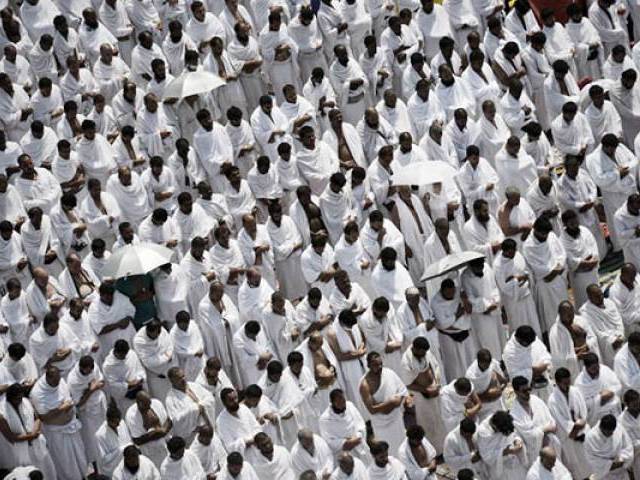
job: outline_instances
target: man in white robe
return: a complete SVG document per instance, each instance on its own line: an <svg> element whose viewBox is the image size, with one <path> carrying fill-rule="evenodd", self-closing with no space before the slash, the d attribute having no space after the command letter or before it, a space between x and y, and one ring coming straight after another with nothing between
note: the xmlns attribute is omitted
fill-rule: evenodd
<svg viewBox="0 0 640 480"><path fill-rule="evenodd" d="M350 56L344 45L337 45L334 51L335 59L331 64L329 74L330 80L337 95L338 103L343 114L345 122L355 125L362 119L367 103L367 93L371 87L369 80L356 60Z"/></svg>
<svg viewBox="0 0 640 480"><path fill-rule="evenodd" d="M372 271L371 279L374 293L379 296L384 296L392 305L394 309L399 307L405 300L405 293L407 289L413 287L414 283L408 271L402 264L398 257L397 253L393 247L385 247L380 254L380 259Z"/></svg>
<svg viewBox="0 0 640 480"><path fill-rule="evenodd" d="M543 447L550 446L559 454L562 446L555 434L557 426L545 402L538 397L531 395L531 387L525 378L519 376L512 379L512 385L515 392L516 398L510 410L513 420L515 430L524 442L526 463L527 469L533 464L537 456L536 452L540 451Z"/></svg>
<svg viewBox="0 0 640 480"><path fill-rule="evenodd" d="M513 239L505 239L501 246L501 253L496 256L493 265L496 281L507 317L508 326L513 330L522 325L530 325L535 330L537 335L541 335L540 325L533 295L533 287L529 269L522 254L517 251L517 245Z"/></svg>
<svg viewBox="0 0 640 480"><path fill-rule="evenodd" d="M505 344L506 332L502 323L500 294L495 281L493 269L485 264L485 259L477 259L470 263L468 267L463 271L460 277L461 288L465 291L468 300L471 305L471 331L477 344L489 349L494 357L499 357Z"/></svg>
<svg viewBox="0 0 640 480"><path fill-rule="evenodd" d="M298 434L298 440L291 450L292 464L293 469L296 475L300 475L304 472L309 471L313 471L319 476L327 477L334 471L334 466L333 455L324 439L307 429L302 429Z"/></svg>
<svg viewBox="0 0 640 480"><path fill-rule="evenodd" d="M135 308L126 296L116 291L112 283L102 283L99 288L99 298L93 301L88 310L88 318L94 332L98 337L100 345L101 358L104 358L113 347L115 342L121 339L131 343L135 334L135 330L132 323L133 318L135 314Z"/></svg>
<svg viewBox="0 0 640 480"><path fill-rule="evenodd" d="M569 272L569 279L574 296L575 307L579 309L586 300L586 290L587 286L594 283L598 283L598 274L599 260L598 247L595 239L591 233L587 228L580 225L578 216L576 212L572 210L567 210L562 215L562 219L564 227L560 238L567 256L567 265Z"/></svg>
<svg viewBox="0 0 640 480"><path fill-rule="evenodd" d="M330 405L319 417L319 433L327 443L336 458L343 452L348 452L361 460L368 463L370 459L368 449L365 442L366 432L365 422L361 414L354 404L346 399L343 391L335 388L330 394Z"/></svg>
<svg viewBox="0 0 640 480"><path fill-rule="evenodd" d="M286 448L280 445L275 445L269 435L263 432L256 434L254 438L255 448L251 449L247 452L248 458L253 466L258 477L262 480L266 480L272 478L277 478L285 480L293 480L296 478L293 468L291 454Z"/></svg>
<svg viewBox="0 0 640 480"><path fill-rule="evenodd" d="M485 158L480 156L480 151L477 146L472 145L467 148L467 155L465 160L459 168L456 178L461 191L465 198L467 209L474 204L475 201L480 199L485 200L488 204L489 212L496 216L499 203L499 199L497 189L499 178L497 173L489 161ZM465 245L469 242L465 240Z"/></svg>
<svg viewBox="0 0 640 480"><path fill-rule="evenodd" d="M620 244L624 253L625 261L636 265L640 265L638 254L638 247L639 243L637 234L640 223L640 195L633 192L615 213L614 220L614 225L618 234Z"/></svg>
<svg viewBox="0 0 640 480"><path fill-rule="evenodd" d="M197 433L200 427L205 426L213 428L215 420L215 409L216 399L201 385L195 382L188 382L185 376L185 372L179 367L171 367L167 373L171 386L165 400L167 413L173 424L172 434L184 438L189 445Z"/></svg>
<svg viewBox="0 0 640 480"><path fill-rule="evenodd" d="M614 133L617 137L622 137L622 120L611 101L605 99L605 90L599 85L594 85L589 88L589 97L592 101L585 110L585 115L589 123L594 139L595 144L600 143L604 135L608 133Z"/></svg>
<svg viewBox="0 0 640 480"><path fill-rule="evenodd" d="M113 473L113 480L159 480L162 478L157 467L154 464L147 456L141 454L140 450L137 446L130 444L123 449L123 457L117 465Z"/></svg>
<svg viewBox="0 0 640 480"><path fill-rule="evenodd" d="M17 191L20 195L25 209L28 210L34 207L40 207L44 213L49 214L54 205L58 204L62 192L59 184L53 175L47 169L36 167L33 159L28 154L23 154L17 159L22 173L15 179L14 184Z"/></svg>
<svg viewBox="0 0 640 480"><path fill-rule="evenodd" d="M592 467L595 478L604 478L615 480L629 478L627 470L632 465L634 457L633 443L622 425L618 423L615 416L610 414L604 416L585 436L584 446L587 462Z"/></svg>
<svg viewBox="0 0 640 480"><path fill-rule="evenodd" d="M504 236L496 220L489 212L489 205L486 200L480 198L473 201L473 215L465 224L464 228L465 242L468 248L484 255L487 260L492 263L495 255L500 251L502 241L504 240Z"/></svg>
<svg viewBox="0 0 640 480"><path fill-rule="evenodd" d="M624 323L625 329L625 335L628 336L631 332L640 330L640 296L639 298L640 290L636 289L637 283L637 270L634 264L630 263L624 263L620 271L620 274L614 281L609 290L609 297L614 302L620 313Z"/></svg>
<svg viewBox="0 0 640 480"><path fill-rule="evenodd" d="M637 174L638 162L629 149L620 144L619 140L612 134L608 134L603 137L600 145L587 158L587 168L596 185L600 188L613 244L615 250L620 250L621 244L616 228L615 221L611 221L615 216L616 211L622 206L630 194L635 193L636 187L635 177Z"/></svg>
<svg viewBox="0 0 640 480"><path fill-rule="evenodd" d="M31 401L43 424L43 433L47 441L48 450L55 465L57 475L63 478L84 478L88 467L88 463L80 431L81 423L77 418L69 387L61 377L60 371L54 366L49 366L34 386L30 394Z"/></svg>
<svg viewBox="0 0 640 480"><path fill-rule="evenodd" d="M106 413L107 403L107 398L104 392L105 381L99 368L91 356L83 356L69 374L67 380L72 399L77 409L78 417L82 424L81 436L84 444L87 460L95 466L100 456L95 433L102 423Z"/></svg>
<svg viewBox="0 0 640 480"><path fill-rule="evenodd" d="M566 267L566 253L560 241L552 231L552 225L546 217L539 217L534 224L533 231L523 245L523 255L530 267L535 280L534 297L536 304L542 332L547 332L554 321L559 303L567 298L567 291L565 271Z"/></svg>
<svg viewBox="0 0 640 480"><path fill-rule="evenodd" d="M549 375L552 365L552 358L542 340L536 336L532 328L525 325L518 328L512 335L505 346L502 357L508 375L511 379L517 376L523 376L530 382L535 394L540 397L546 400L548 396L549 386Z"/></svg>
<svg viewBox="0 0 640 480"><path fill-rule="evenodd" d="M514 428L514 419L511 414L505 411L498 411L492 416L484 420L478 427L477 434L478 451L482 459L483 466L488 470L491 479L523 478L526 476L526 446L521 438Z"/></svg>
<svg viewBox="0 0 640 480"><path fill-rule="evenodd" d="M568 480L572 478L571 474L558 457L558 456L552 447L543 447L540 451L539 455L528 470L526 480L541 480L547 478L551 478L555 480Z"/></svg>
<svg viewBox="0 0 640 480"><path fill-rule="evenodd" d="M29 339L29 350L33 355L40 372L46 371L48 367L54 365L59 371L64 378L70 372L80 357L80 350L77 337L67 325L60 325L56 315L48 312L44 317L41 326L36 329Z"/></svg>
<svg viewBox="0 0 640 480"><path fill-rule="evenodd" d="M268 363L273 357L272 348L267 339L259 323L251 319L241 328L236 333L233 339L233 343L239 364L243 366L241 371L242 383L245 386L256 384L264 372Z"/></svg>
<svg viewBox="0 0 640 480"><path fill-rule="evenodd" d="M604 416L610 414L617 416L621 413L621 399L622 387L620 382L611 368L600 364L600 360L596 354L592 353L587 353L583 358L584 367L574 382L574 386L580 390L587 406L588 420L590 425L595 425Z"/></svg>
<svg viewBox="0 0 640 480"><path fill-rule="evenodd" d="M117 201L121 211L120 220L129 222L137 226L151 211L147 193L139 176L136 172L131 171L127 166L118 168L118 173L111 176L107 183L106 189Z"/></svg>
<svg viewBox="0 0 640 480"><path fill-rule="evenodd" d="M440 364L433 354L428 340L424 337L416 337L413 341L411 347L403 354L400 372L401 377L406 385L408 390L413 397L418 425L422 427L435 452L442 453L446 433L441 414L440 402L441 374Z"/></svg>
<svg viewBox="0 0 640 480"><path fill-rule="evenodd" d="M558 195L561 207L566 210L573 210L578 213L580 224L588 229L596 240L598 247L598 253L601 258L606 255L607 247L600 228L600 222L595 208L598 197L596 185L587 171L580 167L581 163L579 159L575 156L568 156L565 161L565 174L558 180Z"/></svg>
<svg viewBox="0 0 640 480"><path fill-rule="evenodd" d="M371 456L373 457L373 463L371 463L367 469L369 480L399 480L407 478L407 473L403 463L398 460L395 456L390 456L389 451L390 447L387 441L378 441L370 447Z"/></svg>
<svg viewBox="0 0 640 480"><path fill-rule="evenodd" d="M10 140L15 141L19 141L29 128L33 109L29 104L29 98L26 92L21 88L14 89L14 85L8 75L4 73L0 75L0 110L3 128L7 133Z"/></svg>
<svg viewBox="0 0 640 480"><path fill-rule="evenodd" d="M447 434L445 441L443 456L447 464L453 469L457 471L467 469L479 475L485 471L480 455L477 449L477 438L475 435L477 427L474 421L470 418L464 418L456 427Z"/></svg>
<svg viewBox="0 0 640 480"><path fill-rule="evenodd" d="M614 361L614 357L623 345L625 340L624 333L624 325L620 313L612 300L605 298L599 285L593 283L587 287L587 300L580 310L580 314L591 326L598 339L602 363L612 368Z"/></svg>
<svg viewBox="0 0 640 480"><path fill-rule="evenodd" d="M476 419L480 421L490 416L497 411L504 408L503 393L508 383L498 361L491 356L491 352L487 349L483 348L478 351L475 360L466 371L465 376L472 384L474 391L478 398L482 403L482 407Z"/></svg>
<svg viewBox="0 0 640 480"><path fill-rule="evenodd" d="M126 425L123 421L120 410L114 405L110 405L106 411L106 419L101 425L95 433L97 446L99 454L98 461L98 470L104 475L111 476L120 462L125 448L132 443L131 438Z"/></svg>
<svg viewBox="0 0 640 480"><path fill-rule="evenodd" d="M358 323L366 342L367 350L371 352L380 352L381 357L391 370L398 371L400 367L402 355L402 334L396 321L395 316L395 311L385 297L378 297L373 302L370 308L360 316Z"/></svg>
<svg viewBox="0 0 640 480"><path fill-rule="evenodd" d="M185 478L202 479L206 478L204 470L196 454L186 448L188 444L183 437L177 436L173 436L167 443L168 455L163 462L160 468L161 478L171 480Z"/></svg>
<svg viewBox="0 0 640 480"><path fill-rule="evenodd" d="M172 339L167 331L161 325L158 320L153 320L145 324L144 328L140 329L133 338L133 348L141 362L145 368L149 390L153 396L163 401L170 387L167 378L167 374L168 370L178 364L177 360L174 356Z"/></svg>
<svg viewBox="0 0 640 480"><path fill-rule="evenodd" d="M405 437L402 411L408 394L406 387L395 372L383 366L381 356L374 352L368 353L367 364L369 369L360 383L360 393L364 404L371 417L375 438L388 440L392 452L396 452Z"/></svg>
<svg viewBox="0 0 640 480"><path fill-rule="evenodd" d="M128 408L125 418L132 440L140 449L156 466L161 465L167 454L166 443L166 438L172 428L172 422L168 415L162 403L157 398L151 398L147 392L139 390L135 397L135 403Z"/></svg>
<svg viewBox="0 0 640 480"><path fill-rule="evenodd" d="M47 446L45 438L42 432L42 420L37 417L32 402L26 397L22 386L16 383L9 386L5 393L5 399L0 407L0 423L4 438L13 440L11 444L3 439L3 446L6 450L2 457L7 466L34 465L45 475L50 475L52 479L56 477L56 470Z"/></svg>

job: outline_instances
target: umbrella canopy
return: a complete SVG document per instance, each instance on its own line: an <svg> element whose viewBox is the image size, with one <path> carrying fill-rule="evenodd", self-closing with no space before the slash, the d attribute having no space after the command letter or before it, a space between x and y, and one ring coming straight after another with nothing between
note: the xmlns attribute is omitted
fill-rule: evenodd
<svg viewBox="0 0 640 480"><path fill-rule="evenodd" d="M196 95L209 92L227 83L221 77L205 71L196 71L194 72L186 72L173 80L168 84L164 92L164 99L175 98L181 99L192 95Z"/></svg>
<svg viewBox="0 0 640 480"><path fill-rule="evenodd" d="M392 185L400 186L401 185L416 185L420 186L438 183L453 179L456 173L455 169L446 162L436 160L425 162L415 163L407 165L398 169L394 169L394 173L391 178Z"/></svg>
<svg viewBox="0 0 640 480"><path fill-rule="evenodd" d="M145 274L158 267L171 262L173 251L165 247L151 243L140 243L135 245L127 245L119 249L110 256L105 265L103 273L105 277L109 277L117 279L129 276Z"/></svg>
<svg viewBox="0 0 640 480"><path fill-rule="evenodd" d="M474 260L485 258L485 255L474 251L463 251L465 252L454 253L446 256L440 260L428 266L423 273L422 281L426 281L439 276L444 275L452 271L457 270L467 265Z"/></svg>

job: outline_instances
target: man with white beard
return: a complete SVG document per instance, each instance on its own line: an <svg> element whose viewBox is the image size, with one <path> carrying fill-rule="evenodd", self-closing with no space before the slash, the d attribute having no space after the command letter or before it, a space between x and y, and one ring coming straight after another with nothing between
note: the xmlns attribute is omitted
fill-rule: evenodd
<svg viewBox="0 0 640 480"><path fill-rule="evenodd" d="M506 333L502 324L502 319L500 314L501 304L499 291L496 284L493 271L489 266L485 264L485 260L481 258L471 262L460 276L461 287L465 292L472 308L470 316L471 331L477 345L482 345L490 350L494 357L499 358L505 342Z"/></svg>
<svg viewBox="0 0 640 480"><path fill-rule="evenodd" d="M370 415L374 433L376 439L387 439L390 443L391 450L395 453L405 437L405 432L402 413L408 399L406 387L395 372L384 367L380 354L372 352L367 355L367 365L369 369L361 381L359 388L363 403Z"/></svg>
<svg viewBox="0 0 640 480"><path fill-rule="evenodd" d="M43 424L42 428L52 460L56 466L56 474L63 478L83 478L86 473L88 466L85 450L80 431L81 423L77 418L69 387L61 377L59 369L54 366L48 366L45 372L36 383L31 391L30 396L34 409L38 414Z"/></svg>
<svg viewBox="0 0 640 480"><path fill-rule="evenodd" d="M104 391L105 381L99 368L91 356L83 356L69 374L67 380L72 400L77 408L78 418L82 424L81 436L85 447L85 451L88 462L95 467L101 456L96 439L96 432L102 423L106 413L107 399Z"/></svg>
<svg viewBox="0 0 640 480"><path fill-rule="evenodd" d="M515 431L514 420L511 414L505 411L498 411L480 424L476 433L477 437L478 451L482 459L482 463L489 473L491 479L523 478L526 476L526 447L523 441Z"/></svg>
<svg viewBox="0 0 640 480"><path fill-rule="evenodd" d="M442 452L446 433L440 410L440 391L442 379L440 364L431 350L431 346L425 337L419 336L414 339L411 346L403 355L401 364L400 375L413 397L416 413L417 423L423 428L430 443L438 454Z"/></svg>
<svg viewBox="0 0 640 480"><path fill-rule="evenodd" d="M534 291L534 297L536 302L542 333L546 333L554 321L559 303L567 298L567 287L564 272L566 268L566 254L560 241L553 232L551 222L545 217L540 217L535 221L532 234L528 237L523 246L523 255L530 267L536 281Z"/></svg>
<svg viewBox="0 0 640 480"><path fill-rule="evenodd" d="M638 235L640 231L640 194L633 192L615 213L614 220L614 225L618 234L619 241L624 254L625 261L631 263L635 266L640 266L640 243Z"/></svg>
<svg viewBox="0 0 640 480"><path fill-rule="evenodd" d="M587 419L590 425L595 425L604 415L611 414L617 416L621 413L621 403L620 398L622 391L622 387L620 382L611 368L600 364L600 360L597 354L593 353L588 353L583 356L583 368L579 375L575 379L574 386L580 390L584 398L588 414Z"/></svg>
<svg viewBox="0 0 640 480"><path fill-rule="evenodd" d="M624 323L626 336L635 331L640 331L640 288L635 288L638 286L637 275L637 270L634 264L630 263L624 263L620 271L620 274L614 281L609 290L609 298L614 302L620 313Z"/></svg>
<svg viewBox="0 0 640 480"><path fill-rule="evenodd" d="M500 292L502 303L506 311L508 324L512 331L521 325L529 325L533 327L537 335L541 335L540 324L532 292L532 285L529 268L521 253L517 251L517 243L512 239L505 239L501 245L501 253L496 256L493 265L497 285Z"/></svg>
<svg viewBox="0 0 640 480"><path fill-rule="evenodd" d="M529 326L524 326L518 327L508 341L503 352L502 359L505 365L506 371L510 378L521 376L525 377L531 384L535 394L545 400L548 396L549 376L552 366L552 358L542 340L537 337L533 329Z"/></svg>
<svg viewBox="0 0 640 480"><path fill-rule="evenodd" d="M531 386L526 378L518 376L511 380L516 398L510 410L513 419L515 430L524 442L524 448L527 469L534 463L537 454L544 446L551 446L558 455L562 447L555 434L557 427L549 409L543 400L535 396L531 396Z"/></svg>
<svg viewBox="0 0 640 480"><path fill-rule="evenodd" d="M172 422L172 434L183 438L190 444L201 426L208 426L213 428L215 420L215 399L208 390L198 383L187 381L184 371L178 367L171 367L167 373L171 386L165 400L167 414Z"/></svg>
<svg viewBox="0 0 640 480"><path fill-rule="evenodd" d="M465 241L469 249L477 252L483 254L489 263L492 263L495 255L500 251L502 241L504 240L504 236L495 218L490 214L489 205L486 200L480 198L473 201L473 214L470 219L466 222L464 227Z"/></svg>
<svg viewBox="0 0 640 480"><path fill-rule="evenodd" d="M612 300L604 297L602 290L598 284L592 284L587 287L587 300L580 310L580 314L589 324L598 338L598 342L602 361L602 363L612 368L616 354L624 344L625 339L624 334L624 325L620 314L615 304Z"/></svg>
<svg viewBox="0 0 640 480"><path fill-rule="evenodd" d="M586 287L591 284L598 283L598 273L599 259L598 248L595 239L588 229L580 225L577 213L572 210L566 210L562 215L562 220L564 228L560 238L567 256L567 265L569 272L569 280L573 290L575 307L579 309L583 305L586 300Z"/></svg>
<svg viewBox="0 0 640 480"><path fill-rule="evenodd" d="M621 240L618 234L615 221L611 221L614 217L617 210L622 206L630 194L635 193L638 162L629 149L620 143L614 134L607 134L602 138L601 145L587 157L586 166L594 181L601 191L606 215L610 228L612 242L616 251L621 248Z"/></svg>
<svg viewBox="0 0 640 480"><path fill-rule="evenodd" d="M504 405L503 400L503 393L508 383L503 374L502 370L498 361L492 357L489 350L482 348L478 352L475 360L466 371L465 376L472 383L474 391L479 399L483 404L478 416L479 420L483 420L497 411L503 409Z"/></svg>
<svg viewBox="0 0 640 480"><path fill-rule="evenodd" d="M623 426L619 424L614 415L609 414L604 416L585 436L584 447L587 461L593 470L594 478L604 478L612 480L620 480L630 478L627 471L631 466L634 459L633 443Z"/></svg>

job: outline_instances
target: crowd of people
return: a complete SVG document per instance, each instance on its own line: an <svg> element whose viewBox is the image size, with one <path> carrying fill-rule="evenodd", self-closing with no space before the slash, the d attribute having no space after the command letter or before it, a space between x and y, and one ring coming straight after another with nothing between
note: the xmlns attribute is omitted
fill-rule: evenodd
<svg viewBox="0 0 640 480"><path fill-rule="evenodd" d="M640 5L627 0L592 0L534 13L527 0L311 0L0 0L0 472L7 479L78 480L88 478L155 480L434 480L442 475L461 480L640 479L640 210L639 173L640 135ZM109 258L121 249L168 247L171 261L140 274L114 278ZM478 253L457 269L433 273L437 261ZM605 286L600 283L601 262L620 267ZM451 172L428 182L424 171Z"/></svg>

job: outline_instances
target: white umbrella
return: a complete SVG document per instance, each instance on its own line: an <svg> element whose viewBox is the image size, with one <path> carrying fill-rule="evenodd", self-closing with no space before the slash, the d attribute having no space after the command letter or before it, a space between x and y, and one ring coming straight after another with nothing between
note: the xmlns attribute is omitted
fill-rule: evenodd
<svg viewBox="0 0 640 480"><path fill-rule="evenodd" d="M456 173L455 169L446 162L436 160L424 162L413 163L397 169L394 169L394 173L391 178L392 185L400 186L401 185L415 185L419 186L440 183L444 181L453 179Z"/></svg>
<svg viewBox="0 0 640 480"><path fill-rule="evenodd" d="M474 251L465 251L463 252L455 253L448 255L436 262L428 266L423 273L422 281L426 281L439 276L444 275L450 272L461 268L467 265L474 260L485 258L485 255Z"/></svg>
<svg viewBox="0 0 640 480"><path fill-rule="evenodd" d="M173 251L165 247L151 243L140 243L135 245L127 245L117 250L110 256L105 265L103 272L103 276L117 279L134 275L140 275L145 274L158 267L171 262Z"/></svg>
<svg viewBox="0 0 640 480"><path fill-rule="evenodd" d="M186 72L181 75L170 82L165 89L164 94L164 99L173 98L181 99L192 95L196 95L209 92L226 84L225 80L218 76L206 71L196 71L194 72Z"/></svg>

